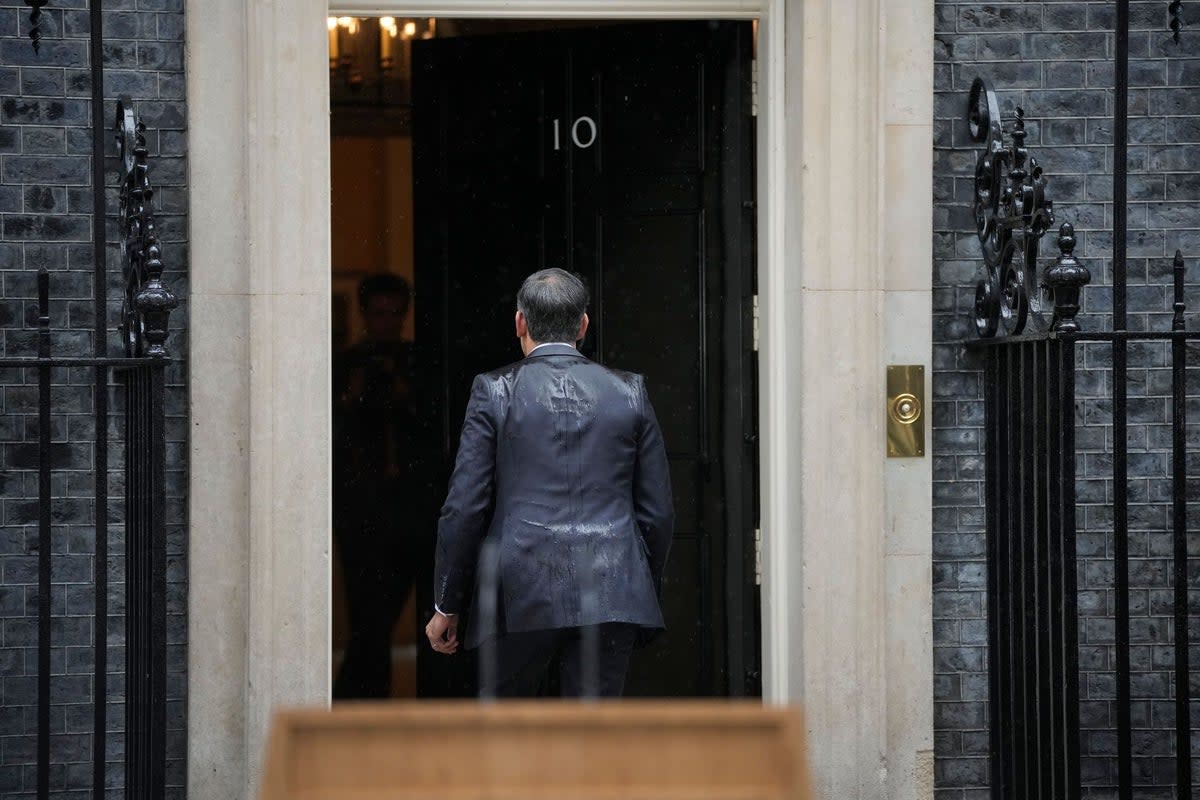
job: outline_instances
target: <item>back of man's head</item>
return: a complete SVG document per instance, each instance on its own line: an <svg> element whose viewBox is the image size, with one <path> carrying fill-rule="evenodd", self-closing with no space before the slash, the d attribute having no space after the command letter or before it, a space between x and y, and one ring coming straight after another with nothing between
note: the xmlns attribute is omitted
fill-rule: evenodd
<svg viewBox="0 0 1200 800"><path fill-rule="evenodd" d="M518 292L517 307L525 318L530 338L537 343L559 342L572 343L576 341L589 300L589 291L578 277L562 269L552 268L539 271L526 278Z"/></svg>

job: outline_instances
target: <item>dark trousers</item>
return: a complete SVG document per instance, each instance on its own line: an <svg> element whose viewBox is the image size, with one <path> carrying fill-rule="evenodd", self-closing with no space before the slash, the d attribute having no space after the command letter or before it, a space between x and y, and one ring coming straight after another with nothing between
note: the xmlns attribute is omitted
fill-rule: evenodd
<svg viewBox="0 0 1200 800"><path fill-rule="evenodd" d="M632 651L640 627L625 623L605 623L591 628L568 628L504 634L493 641L483 643L479 652L480 659L495 658L496 697L535 697L543 693L550 664L558 658L561 697L593 696L613 698L621 697ZM595 634L595 654L589 654L587 640L589 631ZM594 669L589 670L591 655L595 655ZM487 676L488 669L481 664L481 674Z"/></svg>

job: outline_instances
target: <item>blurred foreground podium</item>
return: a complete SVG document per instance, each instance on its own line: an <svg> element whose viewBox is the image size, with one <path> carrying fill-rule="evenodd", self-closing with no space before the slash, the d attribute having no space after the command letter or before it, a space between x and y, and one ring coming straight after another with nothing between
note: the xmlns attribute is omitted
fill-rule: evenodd
<svg viewBox="0 0 1200 800"><path fill-rule="evenodd" d="M811 800L802 725L798 710L729 701L696 702L630 701L599 703L466 701L449 703L375 703L337 706L334 710L278 711L273 721L260 799L268 800L588 800Z"/></svg>

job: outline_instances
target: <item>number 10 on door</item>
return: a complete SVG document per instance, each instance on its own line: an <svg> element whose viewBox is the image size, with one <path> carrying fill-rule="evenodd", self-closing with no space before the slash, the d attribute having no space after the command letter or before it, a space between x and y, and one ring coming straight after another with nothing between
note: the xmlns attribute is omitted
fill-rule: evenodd
<svg viewBox="0 0 1200 800"><path fill-rule="evenodd" d="M590 116L580 116L571 127L571 140L578 149L587 149L595 143L598 133L596 122ZM553 121L553 130L554 150L558 151L562 149L561 121L557 117Z"/></svg>

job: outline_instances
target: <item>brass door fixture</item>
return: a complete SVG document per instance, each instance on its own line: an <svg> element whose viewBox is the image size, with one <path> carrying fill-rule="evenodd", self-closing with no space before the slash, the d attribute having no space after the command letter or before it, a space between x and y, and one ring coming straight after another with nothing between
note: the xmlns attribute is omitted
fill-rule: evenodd
<svg viewBox="0 0 1200 800"><path fill-rule="evenodd" d="M925 453L925 398L923 365L888 365L887 370L887 457L922 457Z"/></svg>

